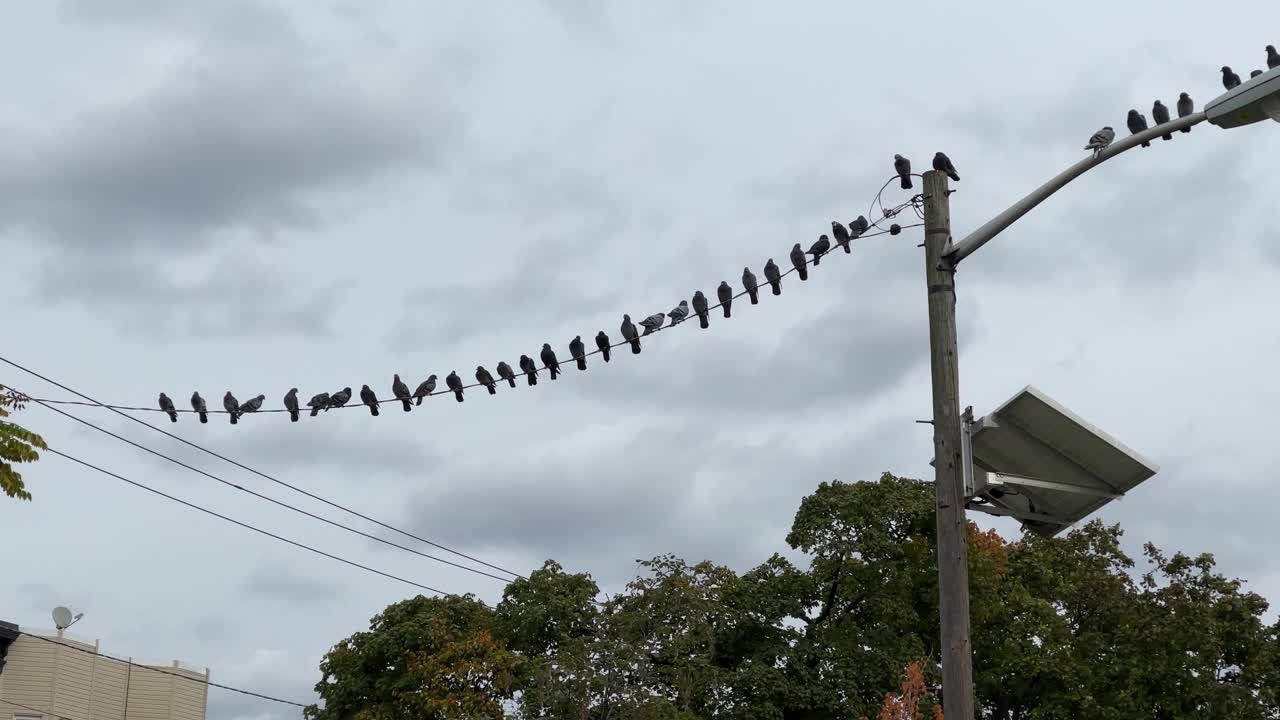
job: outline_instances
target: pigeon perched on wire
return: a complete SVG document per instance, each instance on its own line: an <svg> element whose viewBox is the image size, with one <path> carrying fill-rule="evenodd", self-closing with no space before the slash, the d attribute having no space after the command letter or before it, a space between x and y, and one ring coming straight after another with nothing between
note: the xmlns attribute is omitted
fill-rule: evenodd
<svg viewBox="0 0 1280 720"><path fill-rule="evenodd" d="M681 323L686 319L690 311L688 300L681 299L680 303L669 311L668 315L673 326Z"/></svg>
<svg viewBox="0 0 1280 720"><path fill-rule="evenodd" d="M611 342L607 334L602 329L595 337L595 343L603 359L606 363L610 361L611 349Z"/></svg>
<svg viewBox="0 0 1280 720"><path fill-rule="evenodd" d="M808 276L806 257L805 253L801 248L800 243L795 243L790 253L790 259L794 268L795 268L801 281L807 280Z"/></svg>
<svg viewBox="0 0 1280 720"><path fill-rule="evenodd" d="M538 372L536 363L526 354L522 354L518 363L521 370L527 377L528 385L533 386L537 385Z"/></svg>
<svg viewBox="0 0 1280 720"><path fill-rule="evenodd" d="M476 379L487 388L489 395L496 395L496 383L491 373L481 365L476 367L475 375Z"/></svg>
<svg viewBox="0 0 1280 720"><path fill-rule="evenodd" d="M1251 79L1258 76L1262 75L1263 71L1260 69L1255 69L1251 71L1250 76Z"/></svg>
<svg viewBox="0 0 1280 720"><path fill-rule="evenodd" d="M1267 53L1267 65L1269 69L1280 68L1280 54L1274 45L1267 45L1265 49Z"/></svg>
<svg viewBox="0 0 1280 720"><path fill-rule="evenodd" d="M959 182L960 178L950 158L941 151L935 153L932 163L933 170L944 172L953 182Z"/></svg>
<svg viewBox="0 0 1280 720"><path fill-rule="evenodd" d="M582 340L579 334L569 344L569 350L576 363L578 369L581 371L586 371L586 355L585 344Z"/></svg>
<svg viewBox="0 0 1280 720"><path fill-rule="evenodd" d="M1241 81L1240 77L1228 66L1223 66L1221 70L1222 76L1222 83L1225 89L1229 91L1240 85Z"/></svg>
<svg viewBox="0 0 1280 720"><path fill-rule="evenodd" d="M1160 100L1156 100L1153 105L1152 112L1152 117L1155 124L1160 125L1171 121L1170 111ZM1162 135L1162 140L1168 141L1172 139L1172 135L1168 133Z"/></svg>
<svg viewBox="0 0 1280 720"><path fill-rule="evenodd" d="M717 288L717 294L718 300L722 309L723 318L731 318L731 307L734 293L732 288L727 282L723 280Z"/></svg>
<svg viewBox="0 0 1280 720"><path fill-rule="evenodd" d="M748 294L749 299L752 305L758 304L758 291L759 285L757 277L748 267L744 267L742 278L743 285Z"/></svg>
<svg viewBox="0 0 1280 720"><path fill-rule="evenodd" d="M516 380L514 372L510 365L504 361L500 361L497 365L497 371L500 377L508 382L511 388L516 388Z"/></svg>
<svg viewBox="0 0 1280 720"><path fill-rule="evenodd" d="M334 393L330 397L329 408L342 408L352 399L352 389L348 386L342 390Z"/></svg>
<svg viewBox="0 0 1280 720"><path fill-rule="evenodd" d="M410 412L412 408L411 400L412 396L408 387L401 379L398 374L394 374L392 386L393 395L402 402L403 412Z"/></svg>
<svg viewBox="0 0 1280 720"><path fill-rule="evenodd" d="M911 189L913 186L911 176L911 164L909 160L899 154L894 154L894 168L901 181L901 189Z"/></svg>
<svg viewBox="0 0 1280 720"><path fill-rule="evenodd" d="M456 401L460 403L464 401L463 392L463 383L454 370L446 377L446 384L449 389L454 392Z"/></svg>
<svg viewBox="0 0 1280 720"><path fill-rule="evenodd" d="M1099 154L1113 142L1115 137L1114 129L1110 126L1105 126L1092 135L1084 149L1093 150L1096 157Z"/></svg>
<svg viewBox="0 0 1280 720"><path fill-rule="evenodd" d="M208 423L207 404L204 398L200 395L198 391L194 391L191 397L191 403L193 410L197 413L201 423Z"/></svg>
<svg viewBox="0 0 1280 720"><path fill-rule="evenodd" d="M298 388L291 388L284 397L283 402L290 415L291 422L298 422L300 415L299 401L297 396Z"/></svg>
<svg viewBox="0 0 1280 720"><path fill-rule="evenodd" d="M781 295L781 274L780 269L772 258L769 258L764 268L764 274L772 289L772 293L776 296Z"/></svg>
<svg viewBox="0 0 1280 720"><path fill-rule="evenodd" d="M1131 109L1128 114L1127 119L1127 126L1131 134L1136 134L1148 129L1148 124L1146 119L1137 109ZM1149 141L1145 141L1140 144L1145 148L1150 146Z"/></svg>
<svg viewBox="0 0 1280 720"><path fill-rule="evenodd" d="M870 224L865 216L860 215L854 221L849 222L849 228L851 240L856 239L862 235L870 228Z"/></svg>
<svg viewBox="0 0 1280 720"><path fill-rule="evenodd" d="M624 314L620 330L624 340L630 344L633 354L638 354L642 351L638 333L629 315Z"/></svg>
<svg viewBox="0 0 1280 720"><path fill-rule="evenodd" d="M428 378L423 381L416 389L413 395L416 405L420 406L425 398L434 392L437 384L437 376L431 373Z"/></svg>
<svg viewBox="0 0 1280 720"><path fill-rule="evenodd" d="M254 413L260 410L265 400L265 395L260 395L248 400L240 406L240 411L242 414L247 413Z"/></svg>
<svg viewBox="0 0 1280 720"><path fill-rule="evenodd" d="M540 358L543 364L549 371L551 380L555 380L560 373L560 369L558 359L554 351L549 343L544 343L540 354Z"/></svg>
<svg viewBox="0 0 1280 720"><path fill-rule="evenodd" d="M707 329L709 326L709 303L706 297L702 291L698 290L693 294L692 301L692 307L699 320L701 329Z"/></svg>
<svg viewBox="0 0 1280 720"><path fill-rule="evenodd" d="M1181 92L1177 104L1178 117L1182 118L1193 114L1195 110L1195 106L1194 102L1187 92ZM1184 133L1191 133L1191 126L1180 129Z"/></svg>
<svg viewBox="0 0 1280 720"><path fill-rule="evenodd" d="M851 249L849 245L851 238L849 229L836 220L831 222L833 236L837 245L841 247L847 254L851 254Z"/></svg>
<svg viewBox="0 0 1280 720"><path fill-rule="evenodd" d="M640 324L644 329L642 335L646 335L656 331L662 327L665 319L665 313L660 312L651 315L642 320Z"/></svg>
<svg viewBox="0 0 1280 720"><path fill-rule="evenodd" d="M375 393L368 384L364 384L361 389L360 396L362 403L368 407L372 416L378 416L380 412L378 399Z"/></svg>
<svg viewBox="0 0 1280 720"><path fill-rule="evenodd" d="M223 399L223 406L229 415L230 423L234 425L238 423L240 411L240 406L238 401L230 391L227 391Z"/></svg>
<svg viewBox="0 0 1280 720"><path fill-rule="evenodd" d="M171 399L163 392L160 392L158 400L159 408L167 414L172 422L176 423L178 421L178 417L176 407Z"/></svg>
<svg viewBox="0 0 1280 720"><path fill-rule="evenodd" d="M326 392L322 392L313 396L306 405L311 409L309 413L310 417L316 417L322 409L327 410L331 402L330 394Z"/></svg>
<svg viewBox="0 0 1280 720"><path fill-rule="evenodd" d="M810 248L806 253L813 256L813 266L818 266L820 262L820 257L829 252L831 245L830 241L827 235L823 234L819 238Z"/></svg>

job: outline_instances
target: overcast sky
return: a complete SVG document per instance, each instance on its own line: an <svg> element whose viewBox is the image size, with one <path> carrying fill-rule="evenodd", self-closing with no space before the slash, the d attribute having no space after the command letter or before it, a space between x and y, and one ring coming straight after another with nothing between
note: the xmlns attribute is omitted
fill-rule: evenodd
<svg viewBox="0 0 1280 720"><path fill-rule="evenodd" d="M1249 19L1275 10L1263 0L1167 13L1107 1L1029 6L1023 2L894 4L719 2L462 2L66 0L14 5L4 22L0 81L11 93L0 109L0 307L5 308L4 355L104 401L149 406L163 389L183 406L194 388L216 405L224 391L279 398L369 383L386 395L394 371L409 382L508 360L605 329L616 338L622 312L638 319L753 268L864 212L899 152L924 171L934 150L947 150L963 178L951 200L955 232L962 235L1077 159L1092 132L1187 89L1200 105L1221 93L1218 67L1264 68L1267 37ZM780 549L799 500L823 480L930 475L930 401L921 232L870 239L754 306L645 340L644 352L516 391L434 398L413 413L344 411L294 425L278 414L199 425L187 414L173 430L264 472L504 567L526 572L552 557L616 590L635 572L635 560L666 552L748 568ZM1126 542L1213 553L1252 589L1280 599L1276 524L1275 363L1280 302L1279 125L1269 122L1227 132L1205 125L1097 168L964 263L958 277L962 401L982 414L1031 383L1162 466L1159 475L1101 514L1127 528ZM119 654L208 665L218 681L309 702L322 653L414 588L296 550L50 456L25 471L34 502L0 501L6 556L0 618L41 628L59 603L87 614L75 630ZM19 418L58 448L209 508L429 586L497 601L502 585L291 515L34 407ZM291 502L298 496L103 411L74 411L234 482ZM293 718L292 710L212 689L210 720ZM43 398L63 393L5 367L0 380Z"/></svg>

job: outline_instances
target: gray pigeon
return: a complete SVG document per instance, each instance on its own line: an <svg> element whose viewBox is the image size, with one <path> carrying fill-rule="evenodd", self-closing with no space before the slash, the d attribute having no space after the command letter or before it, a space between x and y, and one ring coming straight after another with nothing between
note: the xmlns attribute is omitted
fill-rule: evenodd
<svg viewBox="0 0 1280 720"><path fill-rule="evenodd" d="M810 248L807 253L813 256L813 264L816 268L820 263L820 257L828 252L831 248L831 244L827 235L823 234L819 238Z"/></svg>
<svg viewBox="0 0 1280 720"><path fill-rule="evenodd" d="M865 233L869 229L870 225L868 220L864 216L860 215L855 220L850 222L849 227L851 239L856 239Z"/></svg>
<svg viewBox="0 0 1280 720"><path fill-rule="evenodd" d="M394 374L392 386L393 395L402 402L403 412L410 412L412 408L412 395L407 385L403 382L398 374Z"/></svg>
<svg viewBox="0 0 1280 720"><path fill-rule="evenodd" d="M297 396L298 388L291 388L284 398L283 402L290 415L291 422L298 422L300 415L300 411L299 402Z"/></svg>
<svg viewBox="0 0 1280 720"><path fill-rule="evenodd" d="M801 248L800 243L795 243L790 253L790 259L794 268L795 268L801 281L807 280L808 276L806 257L804 252Z"/></svg>
<svg viewBox="0 0 1280 720"><path fill-rule="evenodd" d="M543 364L549 371L551 380L556 380L560 372L558 358L549 343L544 343L540 354L540 358Z"/></svg>
<svg viewBox="0 0 1280 720"><path fill-rule="evenodd" d="M413 395L416 405L421 405L424 399L434 392L437 384L437 376L431 373L428 378L421 383L416 389Z"/></svg>
<svg viewBox="0 0 1280 720"><path fill-rule="evenodd" d="M909 160L899 154L894 154L894 165L895 171L900 178L902 189L911 189L913 186L911 176L911 164Z"/></svg>
<svg viewBox="0 0 1280 720"><path fill-rule="evenodd" d="M694 293L692 300L692 306L695 313L698 316L701 328L706 329L709 327L709 303L706 297L700 289Z"/></svg>
<svg viewBox="0 0 1280 720"><path fill-rule="evenodd" d="M772 258L769 258L764 268L764 274L772 289L772 293L776 296L781 295L781 276L780 269L776 264Z"/></svg>
<svg viewBox="0 0 1280 720"><path fill-rule="evenodd" d="M495 380L490 372L481 365L476 367L475 375L476 379L487 388L489 395L496 395L496 385Z"/></svg>
<svg viewBox="0 0 1280 720"><path fill-rule="evenodd" d="M723 313L724 318L731 318L731 309L734 293L732 288L727 282L723 280L717 288L717 297Z"/></svg>
<svg viewBox="0 0 1280 720"><path fill-rule="evenodd" d="M1255 69L1251 71L1250 76L1251 79L1258 76L1262 75L1263 71L1259 69Z"/></svg>
<svg viewBox="0 0 1280 720"><path fill-rule="evenodd" d="M240 408L241 413L254 413L260 410L265 400L265 395L259 395L250 399L241 405Z"/></svg>
<svg viewBox="0 0 1280 720"><path fill-rule="evenodd" d="M1266 45L1267 57L1267 65L1269 69L1274 69L1280 67L1280 54L1274 45Z"/></svg>
<svg viewBox="0 0 1280 720"><path fill-rule="evenodd" d="M369 385L365 384L361 387L360 396L362 403L368 407L372 416L378 416L380 412L378 399L375 392L371 389Z"/></svg>
<svg viewBox="0 0 1280 720"><path fill-rule="evenodd" d="M1228 66L1223 66L1221 70L1222 76L1222 82L1225 89L1229 91L1240 85L1241 81L1240 77Z"/></svg>
<svg viewBox="0 0 1280 720"><path fill-rule="evenodd" d="M837 245L841 247L847 254L851 254L850 241L852 239L849 230L844 225L837 221L831 221L833 235Z"/></svg>
<svg viewBox="0 0 1280 720"><path fill-rule="evenodd" d="M1171 122L1170 110L1159 100L1155 100L1152 111L1153 121L1158 125ZM1172 135L1167 133L1162 136L1162 140L1168 141L1172 139Z"/></svg>
<svg viewBox="0 0 1280 720"><path fill-rule="evenodd" d="M1093 150L1096 157L1099 154L1113 142L1115 137L1115 132L1111 126L1105 126L1092 135L1084 149Z"/></svg>
<svg viewBox="0 0 1280 720"><path fill-rule="evenodd" d="M313 396L307 404L310 409L310 417L316 417L322 409L328 410L331 400L330 395L326 391Z"/></svg>
<svg viewBox="0 0 1280 720"><path fill-rule="evenodd" d="M524 374L526 374L529 386L535 386L537 383L538 373L536 363L526 354L522 354L519 360L519 366Z"/></svg>
<svg viewBox="0 0 1280 720"><path fill-rule="evenodd" d="M457 376L456 371L451 371L446 378L446 384L449 389L454 392L456 401L460 403L464 401L463 392L464 388L461 379Z"/></svg>
<svg viewBox="0 0 1280 720"><path fill-rule="evenodd" d="M671 321L671 325L676 325L684 321L687 317L690 310L688 301L682 299L679 304L668 313Z"/></svg>
<svg viewBox="0 0 1280 720"><path fill-rule="evenodd" d="M1136 134L1148 129L1148 124L1146 119L1140 112L1135 109L1131 109L1128 114L1127 119L1127 126L1131 134ZM1150 146L1149 142L1144 141L1140 144L1145 148Z"/></svg>
<svg viewBox="0 0 1280 720"><path fill-rule="evenodd" d="M330 397L329 408L342 408L352 399L352 389L348 386L342 390L334 393Z"/></svg>
<svg viewBox="0 0 1280 720"><path fill-rule="evenodd" d="M1194 102L1187 92L1182 92L1177 103L1178 118L1185 117L1194 113L1195 109ZM1183 127L1180 132L1187 133L1191 132L1191 127Z"/></svg>
<svg viewBox="0 0 1280 720"><path fill-rule="evenodd" d="M638 333L628 314L624 314L620 330L624 340L630 344L633 354L638 354L642 351Z"/></svg>
<svg viewBox="0 0 1280 720"><path fill-rule="evenodd" d="M935 154L932 164L933 169L945 173L953 182L959 182L960 178L954 167L953 163L947 155L940 151Z"/></svg>
<svg viewBox="0 0 1280 720"><path fill-rule="evenodd" d="M569 350L576 363L578 369L581 371L586 371L586 355L585 344L582 340L579 334L569 344Z"/></svg>
<svg viewBox="0 0 1280 720"><path fill-rule="evenodd" d="M207 404L204 398L200 395L198 391L194 391L191 397L191 404L193 409L198 415L201 423L208 423Z"/></svg>
<svg viewBox="0 0 1280 720"><path fill-rule="evenodd" d="M159 408L167 414L172 422L176 423L178 419L176 408L172 400L163 392L160 392L158 400Z"/></svg>
<svg viewBox="0 0 1280 720"><path fill-rule="evenodd" d="M223 403L224 408L229 415L231 424L237 424L240 412L239 409L239 403L229 390L224 396Z"/></svg>
<svg viewBox="0 0 1280 720"><path fill-rule="evenodd" d="M510 365L504 361L500 361L497 365L497 370L500 377L508 382L511 388L516 388L516 381L514 372Z"/></svg>
<svg viewBox="0 0 1280 720"><path fill-rule="evenodd" d="M665 314L661 312L650 315L642 320L640 324L644 329L643 335L649 334L661 328L665 319Z"/></svg>
<svg viewBox="0 0 1280 720"><path fill-rule="evenodd" d="M596 345L605 363L609 362L611 353L611 341L605 332L601 329L595 337Z"/></svg>
<svg viewBox="0 0 1280 720"><path fill-rule="evenodd" d="M758 278L750 271L749 267L744 267L742 278L743 285L748 294L751 304L758 304Z"/></svg>

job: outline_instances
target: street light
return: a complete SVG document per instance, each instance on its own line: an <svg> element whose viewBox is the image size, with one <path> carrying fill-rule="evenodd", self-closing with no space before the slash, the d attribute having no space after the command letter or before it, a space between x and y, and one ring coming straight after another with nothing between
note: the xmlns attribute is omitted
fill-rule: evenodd
<svg viewBox="0 0 1280 720"><path fill-rule="evenodd" d="M924 174L925 248L930 337L939 589L944 708L949 719L974 720L974 708L966 535L966 496L961 416L959 411L958 354L955 318L955 269L959 263L1057 191L1098 164L1150 140L1206 121L1225 129L1256 123L1268 118L1280 122L1280 67L1255 77L1207 103L1204 110L1123 138L1100 152L1080 160L959 241L952 244L947 176L936 170Z"/></svg>

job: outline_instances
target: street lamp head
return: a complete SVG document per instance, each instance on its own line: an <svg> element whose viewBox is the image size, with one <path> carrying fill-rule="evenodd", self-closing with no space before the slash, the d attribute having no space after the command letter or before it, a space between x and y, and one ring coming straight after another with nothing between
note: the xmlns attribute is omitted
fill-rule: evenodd
<svg viewBox="0 0 1280 720"><path fill-rule="evenodd" d="M1269 71L1257 75L1206 104L1205 111L1209 122L1225 129L1239 127L1270 119L1280 122L1280 68L1274 68Z"/></svg>

